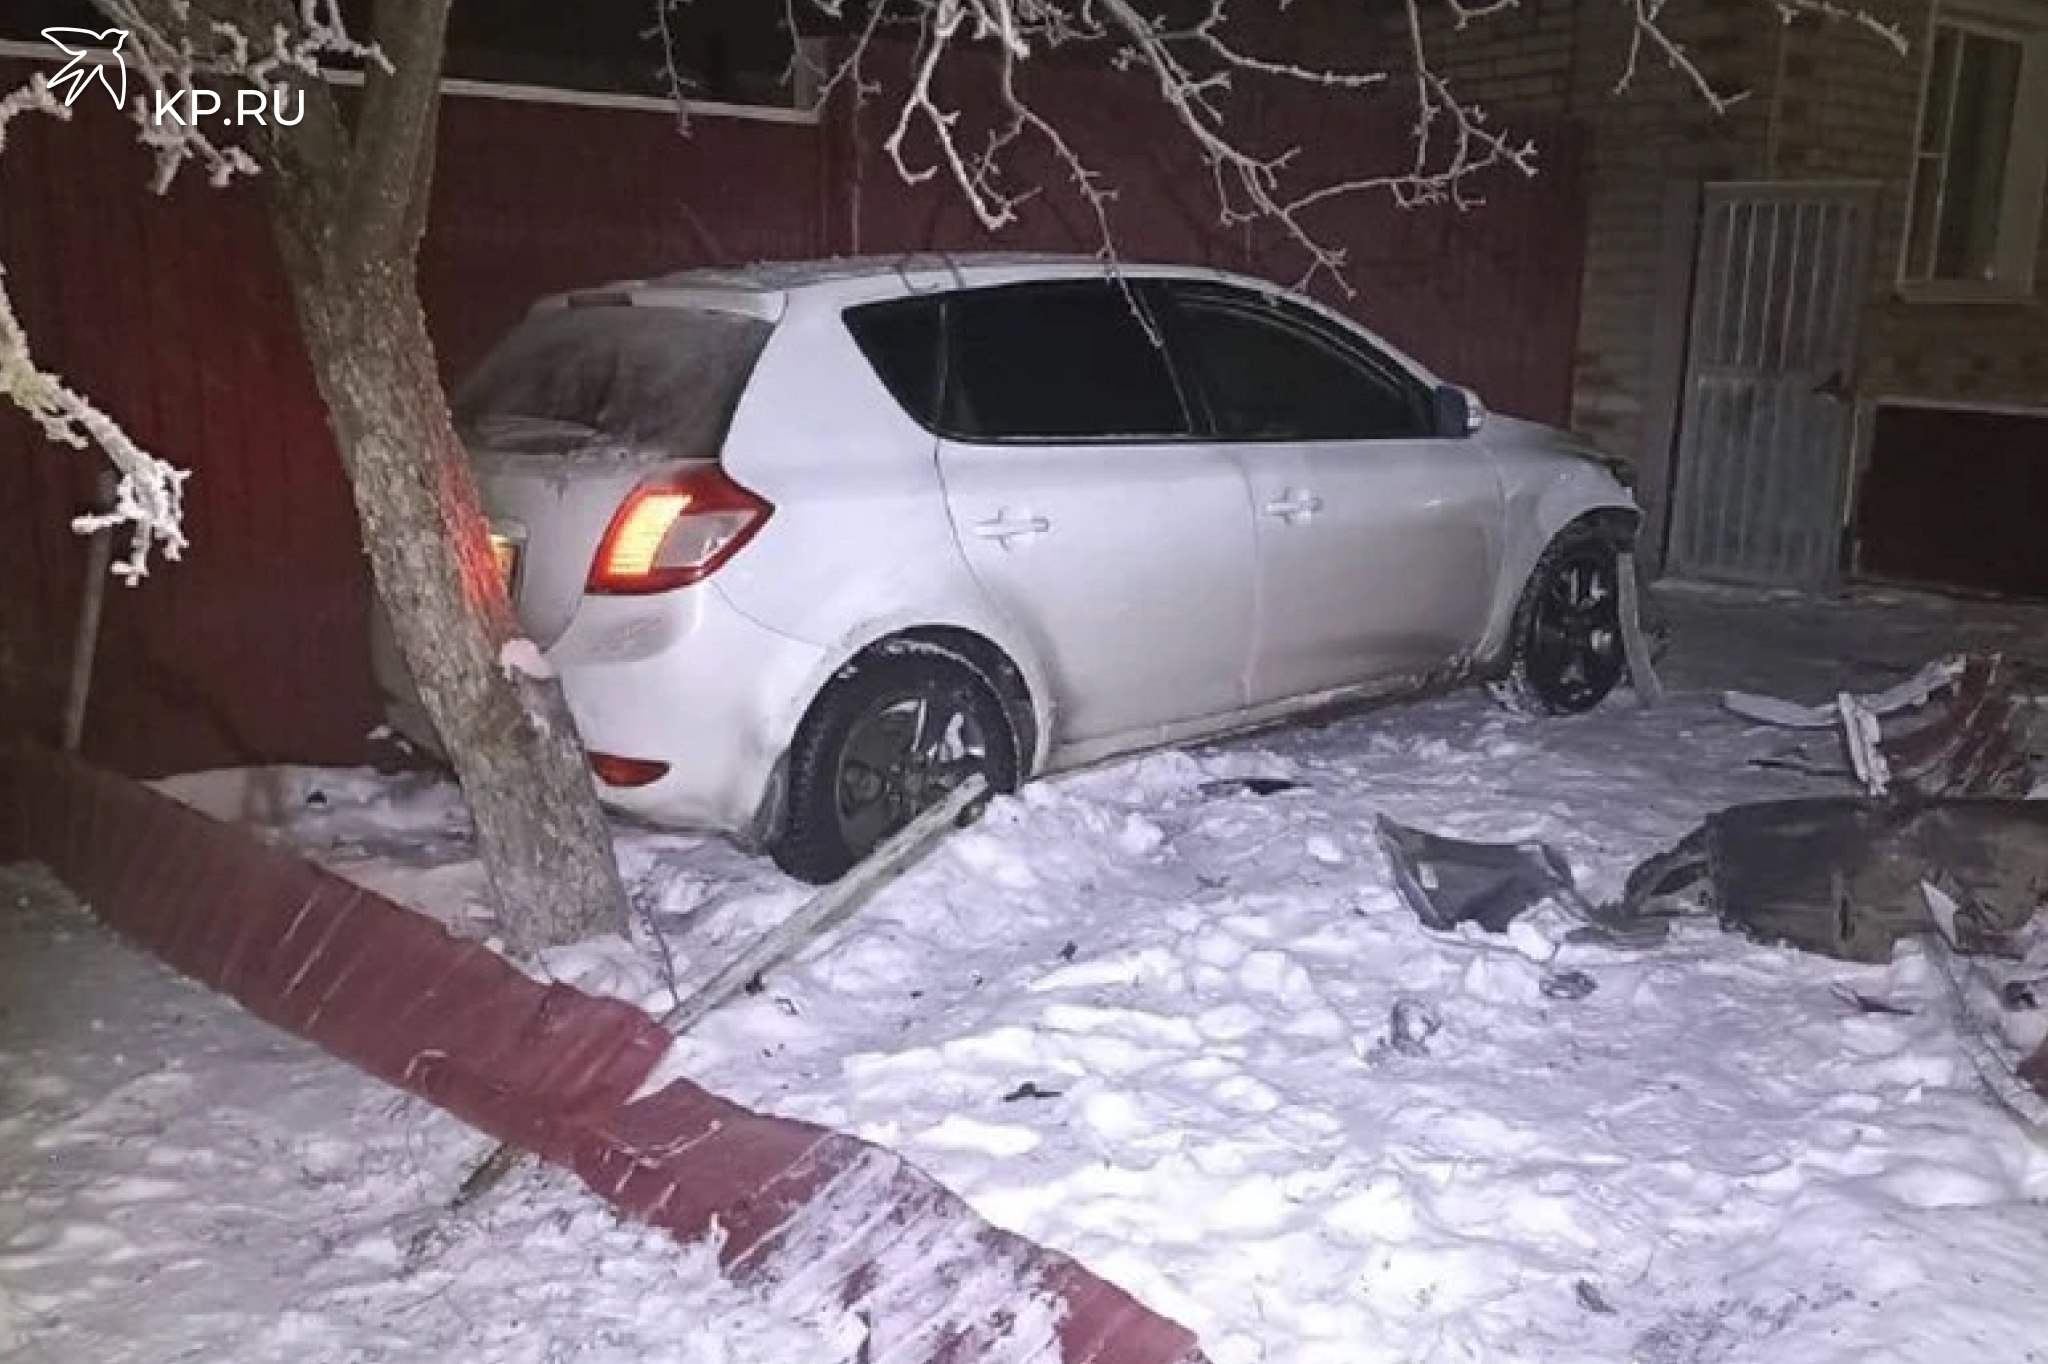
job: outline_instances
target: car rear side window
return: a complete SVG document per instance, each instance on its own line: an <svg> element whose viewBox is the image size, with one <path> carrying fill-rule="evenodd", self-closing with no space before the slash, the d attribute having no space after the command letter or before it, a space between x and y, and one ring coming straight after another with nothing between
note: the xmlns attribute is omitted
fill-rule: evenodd
<svg viewBox="0 0 2048 1364"><path fill-rule="evenodd" d="M457 424L474 443L486 446L543 442L562 450L622 445L686 456L715 454L772 328L762 319L701 309L608 303L554 308L529 315L460 386L453 403Z"/></svg>
<svg viewBox="0 0 2048 1364"><path fill-rule="evenodd" d="M923 297L857 306L846 311L843 319L862 353L889 392L911 417L929 429L937 425L941 374L942 299Z"/></svg>
<svg viewBox="0 0 2048 1364"><path fill-rule="evenodd" d="M948 433L969 441L1167 439L1188 435L1191 426L1164 351L1137 312L1135 295L1113 280L1082 280L1002 286L953 294L946 304L951 345L947 368L944 426Z"/></svg>
<svg viewBox="0 0 2048 1364"><path fill-rule="evenodd" d="M1223 439L1315 441L1423 438L1432 433L1420 386L1382 357L1372 356L1332 334L1319 320L1313 322L1247 291L1188 285L1175 287L1177 352L1185 355L1204 396L1215 434Z"/></svg>

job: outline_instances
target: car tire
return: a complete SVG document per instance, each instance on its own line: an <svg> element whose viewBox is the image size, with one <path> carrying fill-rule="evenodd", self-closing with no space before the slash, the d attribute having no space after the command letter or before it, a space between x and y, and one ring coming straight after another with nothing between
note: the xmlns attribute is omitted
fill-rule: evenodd
<svg viewBox="0 0 2048 1364"><path fill-rule="evenodd" d="M977 771L996 792L1014 791L1022 773L1017 739L1008 713L989 679L966 659L934 645L910 643L878 649L846 666L817 697L799 727L789 754L786 816L768 851L787 874L815 885L837 880L891 834Z"/></svg>
<svg viewBox="0 0 2048 1364"><path fill-rule="evenodd" d="M1512 623L1508 669L1494 692L1509 708L1525 714L1558 715L1583 713L1599 706L1628 673L1620 621L1620 548L1612 533L1591 526L1575 526L1558 535L1539 558L1525 586Z"/></svg>

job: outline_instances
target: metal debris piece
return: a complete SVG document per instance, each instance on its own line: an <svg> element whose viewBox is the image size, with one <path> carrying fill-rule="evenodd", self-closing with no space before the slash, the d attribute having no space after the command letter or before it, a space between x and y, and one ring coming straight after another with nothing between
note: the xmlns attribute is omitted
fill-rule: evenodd
<svg viewBox="0 0 2048 1364"><path fill-rule="evenodd" d="M1840 713L1836 704L1804 705L1761 694L1727 690L1722 699L1725 708L1744 717L1781 728L1808 729L1830 729L1838 723ZM1964 670L1964 659L1950 658L1929 663L1913 676L1880 692L1856 695L1852 698L1863 708L1880 717L1925 704L1934 694L1951 686Z"/></svg>
<svg viewBox="0 0 2048 1364"><path fill-rule="evenodd" d="M1998 655L1969 658L1944 705L1916 718L1916 723L1896 725L1878 741L1894 789L1925 796L2027 796L2035 782L2016 673Z"/></svg>
<svg viewBox="0 0 2048 1364"><path fill-rule="evenodd" d="M1941 659L1885 691L1869 694L1840 693L1833 705L1805 706L1751 693L1724 692L1723 706L1745 717L1776 726L1799 729L1837 728L1841 734L1856 777L1870 795L2027 797L2036 782L2017 671L1996 654Z"/></svg>
<svg viewBox="0 0 2048 1364"><path fill-rule="evenodd" d="M1891 783L1891 772L1881 745L1882 733L1880 718L1850 694L1841 692L1836 701L1841 720L1843 737L1853 772L1868 794L1878 796L1885 795Z"/></svg>

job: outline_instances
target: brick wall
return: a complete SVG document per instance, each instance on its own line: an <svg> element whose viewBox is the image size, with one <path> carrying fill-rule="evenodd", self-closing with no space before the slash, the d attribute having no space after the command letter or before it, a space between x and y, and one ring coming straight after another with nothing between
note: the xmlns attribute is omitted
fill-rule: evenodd
<svg viewBox="0 0 2048 1364"><path fill-rule="evenodd" d="M1767 105L1757 93L1717 118L1690 84L1646 52L1626 92L1614 88L1628 64L1631 10L1616 0L1523 0L1515 8L1457 27L1445 8L1431 9L1424 32L1433 67L1460 97L1486 108L1496 122L1512 126L1518 118L1574 116L1591 130L1590 194L1579 335L1573 359L1573 426L1612 451L1633 457L1640 443L1655 318L1665 185L1674 178L1729 178L1760 174ZM1774 27L1764 0L1678 0L1666 22L1720 89L1763 88L1775 54ZM1298 60L1329 52L1370 52L1398 72L1402 69L1400 15L1372 17L1365 6L1331 6L1292 30Z"/></svg>
<svg viewBox="0 0 2048 1364"><path fill-rule="evenodd" d="M1666 22L1719 90L1749 92L1741 102L1717 117L1693 86L1647 49L1626 92L1614 89L1628 62L1633 10L1615 0L1525 0L1521 7L1453 33L1446 24L1431 34L1438 66L1462 93L1496 107L1506 119L1523 110L1578 118L1591 130L1588 223L1571 424L1613 453L1645 461L1646 497L1655 512L1672 435L1690 222L1686 186L1713 180L1855 181L1877 187L1856 386L1861 430L1869 430L1873 405L1883 398L2048 405L2048 309L2042 302L1943 304L1905 300L1896 285L1932 0L1863 0L1874 16L1897 24L1913 43L1906 57L1853 23L1781 22L1767 0L1676 0ZM2035 300L2048 290L2048 232L2043 233ZM1660 322L1670 338L1659 348Z"/></svg>
<svg viewBox="0 0 2048 1364"><path fill-rule="evenodd" d="M1593 168L1580 340L1575 362L1574 428L1617 455L1636 458L1644 440L1654 334L1660 306L1659 273L1667 229L1665 199L1673 181L1745 178L1759 174L1761 137L1769 119L1762 91L1768 76L1773 26L1759 0L1708 0L1673 6L1665 22L1719 93L1750 92L1718 115L1692 82L1648 49L1640 52L1626 90L1616 87L1629 66L1632 31L1628 7L1605 0L1582 0L1577 9L1577 55L1572 107L1593 129Z"/></svg>
<svg viewBox="0 0 2048 1364"><path fill-rule="evenodd" d="M1930 0L1894 0L1888 7L1915 46L1905 59L1875 41L1845 41L1839 30L1803 23L1788 31L1773 167L1779 177L1871 180L1880 185L1857 396L1867 404L1882 397L2048 404L2048 313L2039 300L2048 282L2048 231L2040 238L2035 300L2017 303L1940 304L1902 300L1895 285L1906 220Z"/></svg>

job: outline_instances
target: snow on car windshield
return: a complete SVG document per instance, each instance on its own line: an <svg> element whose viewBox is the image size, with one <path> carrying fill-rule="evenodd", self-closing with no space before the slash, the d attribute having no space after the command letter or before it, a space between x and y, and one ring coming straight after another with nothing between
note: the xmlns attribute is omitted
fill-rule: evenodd
<svg viewBox="0 0 2048 1364"><path fill-rule="evenodd" d="M462 386L454 403L457 424L476 445L625 446L681 455L714 454L772 326L761 319L693 309L607 305L570 307L533 314L504 340Z"/></svg>

